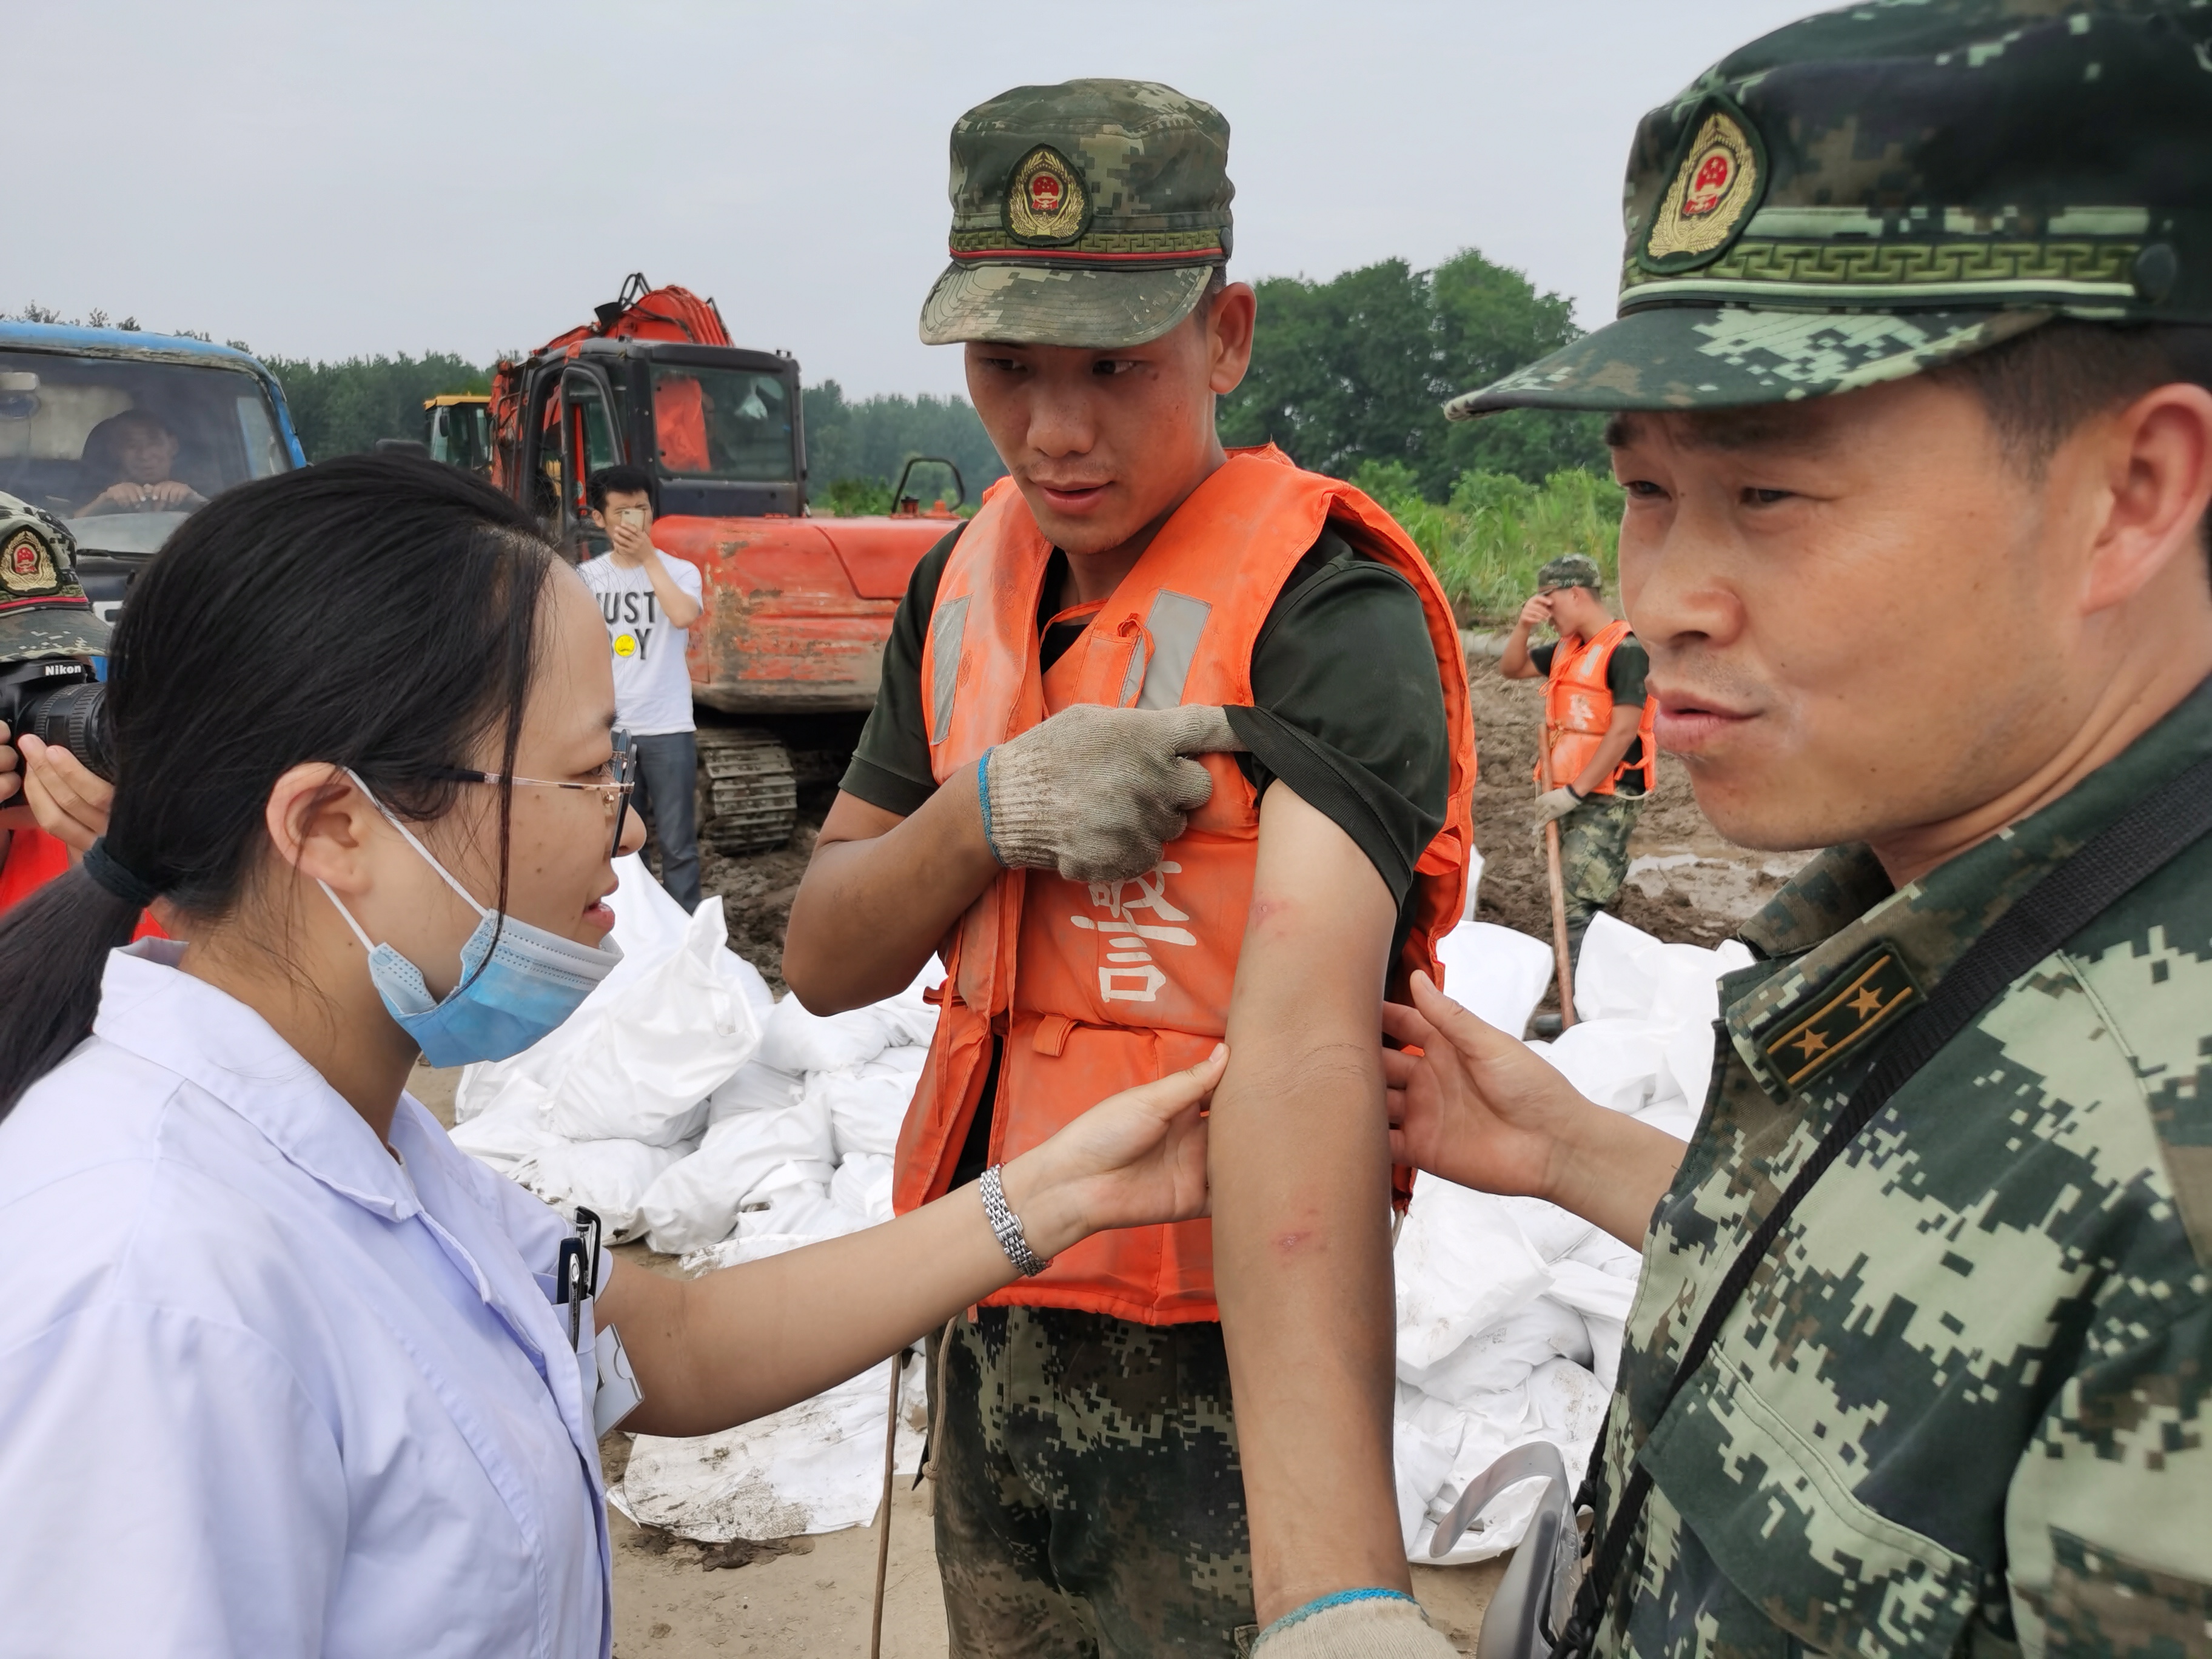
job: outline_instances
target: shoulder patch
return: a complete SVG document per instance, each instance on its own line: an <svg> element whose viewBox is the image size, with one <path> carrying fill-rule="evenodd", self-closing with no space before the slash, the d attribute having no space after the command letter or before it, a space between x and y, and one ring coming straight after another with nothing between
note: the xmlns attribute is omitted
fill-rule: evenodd
<svg viewBox="0 0 2212 1659"><path fill-rule="evenodd" d="M1859 1048L1866 1039L1922 997L1899 951L1883 941L1835 976L1830 988L1811 1011L1775 1030L1760 1033L1756 1040L1772 1073L1789 1090L1796 1091Z"/></svg>

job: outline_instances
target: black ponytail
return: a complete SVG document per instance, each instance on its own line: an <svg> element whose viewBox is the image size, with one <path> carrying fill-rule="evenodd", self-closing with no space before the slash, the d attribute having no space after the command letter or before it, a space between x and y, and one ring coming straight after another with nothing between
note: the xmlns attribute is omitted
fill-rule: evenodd
<svg viewBox="0 0 2212 1659"><path fill-rule="evenodd" d="M220 921L234 912L268 850L263 810L277 778L296 763L323 760L352 768L395 812L424 822L448 810L459 787L435 774L466 763L490 733L502 738L501 772L510 772L538 648L540 603L556 556L525 509L470 475L416 457L348 457L229 490L186 521L136 584L113 637L107 708L118 781L105 846L110 859L163 895L190 924ZM75 868L0 917L0 1116L90 1032L108 951L129 941L139 911ZM505 907L509 791L501 787L499 908Z"/></svg>

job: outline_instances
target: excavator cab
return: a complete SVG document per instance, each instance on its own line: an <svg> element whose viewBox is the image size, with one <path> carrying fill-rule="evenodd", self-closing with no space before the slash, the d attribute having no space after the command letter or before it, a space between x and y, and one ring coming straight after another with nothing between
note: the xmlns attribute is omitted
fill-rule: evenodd
<svg viewBox="0 0 2212 1659"><path fill-rule="evenodd" d="M918 458L898 488L910 500L886 515L817 518L809 510L799 363L788 355L734 346L712 301L633 275L593 319L496 368L490 403L494 483L535 513L549 538L578 561L605 552L609 540L588 519L587 483L592 472L619 463L641 467L652 481L656 548L700 568L707 611L690 630L687 658L699 720L701 835L706 844L729 854L781 846L793 830L798 789L834 790L876 694L890 623L917 562L953 527L965 488L950 463ZM950 471L951 507L939 477Z"/></svg>
<svg viewBox="0 0 2212 1659"><path fill-rule="evenodd" d="M434 397L424 401L424 445L430 457L480 477L489 477L492 472L493 447L489 395L472 393L450 393Z"/></svg>

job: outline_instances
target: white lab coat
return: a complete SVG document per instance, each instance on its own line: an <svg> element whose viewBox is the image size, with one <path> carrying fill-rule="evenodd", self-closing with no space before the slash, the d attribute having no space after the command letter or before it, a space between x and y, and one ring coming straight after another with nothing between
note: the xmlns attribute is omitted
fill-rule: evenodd
<svg viewBox="0 0 2212 1659"><path fill-rule="evenodd" d="M419 1103L402 1098L386 1150L357 1114L254 1012L171 965L180 946L152 940L109 957L94 1030L0 1126L0 1656L319 1655L398 1659L498 1654L586 1659L611 1651L611 1562L586 1379L550 1292L563 1222L548 1207L459 1152Z"/></svg>

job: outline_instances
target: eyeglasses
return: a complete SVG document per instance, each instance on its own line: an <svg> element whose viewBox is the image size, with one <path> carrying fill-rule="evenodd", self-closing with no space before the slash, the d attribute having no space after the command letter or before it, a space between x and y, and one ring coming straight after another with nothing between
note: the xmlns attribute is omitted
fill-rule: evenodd
<svg viewBox="0 0 2212 1659"><path fill-rule="evenodd" d="M631 734L625 729L617 727L611 734L613 754L602 770L602 781L586 782L550 781L462 768L434 768L428 775L444 781L535 787L599 793L613 823L610 857L618 854L635 781L635 757Z"/></svg>

